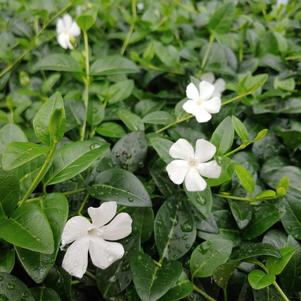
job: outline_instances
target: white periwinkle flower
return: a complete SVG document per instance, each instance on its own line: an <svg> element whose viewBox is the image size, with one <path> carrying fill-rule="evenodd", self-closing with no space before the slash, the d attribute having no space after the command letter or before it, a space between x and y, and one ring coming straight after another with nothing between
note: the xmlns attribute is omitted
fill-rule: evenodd
<svg viewBox="0 0 301 301"><path fill-rule="evenodd" d="M221 107L221 100L219 95L215 95L216 90L214 85L206 81L201 81L198 87L195 86L195 84L191 83L187 86L186 90L186 94L188 99L183 105L183 109L188 113L194 115L199 123L207 122L212 118L211 114L218 113Z"/></svg>
<svg viewBox="0 0 301 301"><path fill-rule="evenodd" d="M222 97L221 96L223 92L224 92L226 83L225 82L222 78L219 78L215 80L215 77L213 73L206 73L202 75L200 79L203 81L206 81L214 85L215 89L213 95L214 96Z"/></svg>
<svg viewBox="0 0 301 301"><path fill-rule="evenodd" d="M203 177L212 178L219 178L221 172L221 168L215 160L208 161L212 159L216 151L216 147L209 142L203 139L198 139L196 142L196 146L195 151L190 143L186 140L181 138L176 141L171 147L169 151L170 156L175 159L168 164L166 168L168 174L171 181L178 185L184 182L185 186L188 191L203 191L207 186L207 184Z"/></svg>
<svg viewBox="0 0 301 301"><path fill-rule="evenodd" d="M124 249L122 244L113 241L121 239L129 235L132 230L132 218L126 213L120 213L116 215L117 206L116 202L105 202L97 208L89 207L88 209L88 213L92 221L92 223L86 218L82 216L76 216L71 218L65 225L62 235L62 248L67 244L73 243L68 248L64 257L62 265L65 270L70 274L81 279L86 271L88 263L88 254L89 252L93 264L101 269L106 269L117 260L121 258L124 254Z"/></svg>
<svg viewBox="0 0 301 301"><path fill-rule="evenodd" d="M64 48L65 49L73 49L74 38L80 35L80 29L75 21L73 21L71 15L67 14L63 16L63 17L58 19L56 26L57 36L57 40L60 46Z"/></svg>

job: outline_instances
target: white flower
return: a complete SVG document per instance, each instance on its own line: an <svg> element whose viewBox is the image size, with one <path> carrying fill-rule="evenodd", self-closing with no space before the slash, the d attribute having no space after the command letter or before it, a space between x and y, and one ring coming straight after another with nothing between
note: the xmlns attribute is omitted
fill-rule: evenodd
<svg viewBox="0 0 301 301"><path fill-rule="evenodd" d="M124 255L124 249L122 244L113 241L121 239L129 235L132 230L132 218L126 213L120 213L113 219L116 214L117 206L116 202L105 202L97 208L89 207L87 212L92 220L92 223L86 218L82 216L76 216L71 218L65 225L62 235L62 248L67 244L73 243L68 248L64 257L62 265L65 270L70 274L79 278L83 276L86 271L88 263L88 254L89 252L93 264L101 269L105 269Z"/></svg>
<svg viewBox="0 0 301 301"><path fill-rule="evenodd" d="M207 186L207 184L203 177L212 178L219 178L221 172L221 168L215 160L207 162L209 160L213 157L216 151L216 147L209 142L203 139L198 139L196 142L196 147L195 151L190 143L186 140L181 138L172 145L169 151L170 156L175 159L168 164L166 168L168 174L171 181L178 185L185 182L185 186L188 191L203 191Z"/></svg>
<svg viewBox="0 0 301 301"><path fill-rule="evenodd" d="M76 37L80 35L80 29L77 24L77 23L73 21L71 15L67 14L63 16L63 17L58 19L56 26L57 36L57 40L60 46L64 48L65 49L73 49L72 41L73 43L75 38Z"/></svg>
<svg viewBox="0 0 301 301"><path fill-rule="evenodd" d="M140 2L138 3L137 4L137 8L140 12L141 11L144 9L144 3Z"/></svg>
<svg viewBox="0 0 301 301"><path fill-rule="evenodd" d="M221 97L221 96L225 89L225 81L221 78L219 78L215 80L215 77L213 73L206 73L202 75L200 79L203 81L206 81L214 85L215 89L213 95L214 96L216 96Z"/></svg>
<svg viewBox="0 0 301 301"><path fill-rule="evenodd" d="M210 83L206 81L201 81L198 88L192 83L189 84L186 89L186 93L188 100L183 104L183 108L186 112L191 114L195 116L198 122L207 122L212 118L211 114L218 113L221 107L221 100L219 95L215 96L216 91L215 90L215 86Z"/></svg>

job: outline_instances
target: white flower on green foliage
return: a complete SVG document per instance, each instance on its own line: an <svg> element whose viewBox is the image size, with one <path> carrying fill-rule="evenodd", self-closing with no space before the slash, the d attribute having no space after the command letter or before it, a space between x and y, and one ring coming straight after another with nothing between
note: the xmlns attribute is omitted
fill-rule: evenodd
<svg viewBox="0 0 301 301"><path fill-rule="evenodd" d="M202 80L200 81L206 81L214 85L215 89L213 95L214 96L222 97L221 96L223 92L224 92L226 83L225 82L222 78L215 79L215 77L213 73L206 73L202 75L200 79Z"/></svg>
<svg viewBox="0 0 301 301"><path fill-rule="evenodd" d="M208 161L212 159L216 151L216 147L209 142L203 139L197 139L196 144L195 151L190 143L186 140L181 138L176 141L170 148L169 153L174 160L169 163L166 168L168 175L172 182L179 185L184 182L185 186L188 191L203 191L207 186L207 184L203 177L212 178L219 178L221 172L221 168L215 160Z"/></svg>
<svg viewBox="0 0 301 301"><path fill-rule="evenodd" d="M71 16L68 13L61 18L58 19L56 26L57 36L57 40L60 46L65 49L74 49L73 45L75 41L75 37L76 37L80 35L80 29L75 21L73 21Z"/></svg>
<svg viewBox="0 0 301 301"><path fill-rule="evenodd" d="M117 260L121 258L124 254L124 249L121 243L111 242L127 237L132 231L132 218L126 213L120 213L116 215L117 207L116 202L105 202L97 208L89 207L88 209L88 213L92 221L92 223L86 218L82 216L76 216L67 221L62 234L62 247L71 243L67 250L62 263L63 268L70 274L81 279L87 269L88 261L88 254L89 252L93 264L101 269L106 269Z"/></svg>
<svg viewBox="0 0 301 301"><path fill-rule="evenodd" d="M217 91L214 85L206 81L201 81L197 87L193 82L189 84L186 89L186 93L188 100L183 104L183 108L186 112L191 114L195 116L197 121L201 123L209 121L212 117L211 113L212 114L218 113L221 107L221 103L220 94L216 95Z"/></svg>

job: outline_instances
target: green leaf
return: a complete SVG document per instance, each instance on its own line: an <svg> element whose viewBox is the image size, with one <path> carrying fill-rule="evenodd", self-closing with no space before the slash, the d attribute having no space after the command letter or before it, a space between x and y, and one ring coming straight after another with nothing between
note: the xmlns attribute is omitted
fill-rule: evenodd
<svg viewBox="0 0 301 301"><path fill-rule="evenodd" d="M0 231L0 237L12 244L27 249L34 251L43 253L50 254L54 251L54 244L52 231L46 216L45 214L37 204L33 203L27 203L16 209L11 216L11 217L1 224Z"/></svg>
<svg viewBox="0 0 301 301"><path fill-rule="evenodd" d="M223 288L224 289L226 289L230 278L238 265L239 265L239 262L235 261L230 261L217 267L213 274L213 278L217 285Z"/></svg>
<svg viewBox="0 0 301 301"><path fill-rule="evenodd" d="M245 228L244 237L245 239L250 240L257 237L262 234L277 222L278 222L281 216L281 215L277 207L273 205L267 205L260 207L256 210L252 220L251 221L246 229Z"/></svg>
<svg viewBox="0 0 301 301"><path fill-rule="evenodd" d="M97 175L96 184L91 186L89 189L90 194L94 197L100 200L107 201L115 201L121 205L137 207L148 207L152 206L152 204L148 193L145 188L141 182L136 176L129 172L121 169L114 168L106 170Z"/></svg>
<svg viewBox="0 0 301 301"><path fill-rule="evenodd" d="M92 141L79 141L63 145L56 153L54 157L52 165L45 177L45 183L48 185L60 183L70 179L79 174L91 166L94 161L103 157L104 157L109 148L109 145L105 143L96 143Z"/></svg>
<svg viewBox="0 0 301 301"><path fill-rule="evenodd" d="M98 59L91 65L91 75L104 76L120 74L136 73L139 72L139 69L136 64L135 64L131 61L123 57L122 57L116 55L112 56L109 56Z"/></svg>
<svg viewBox="0 0 301 301"><path fill-rule="evenodd" d="M255 142L262 140L267 134L268 133L268 129L264 129L259 132L258 133L254 139Z"/></svg>
<svg viewBox="0 0 301 301"><path fill-rule="evenodd" d="M187 206L183 203L181 198L173 198L164 202L157 213L154 224L155 243L161 258L165 258L169 260L176 260L180 258L189 251L196 239L196 228L192 214Z"/></svg>
<svg viewBox="0 0 301 301"><path fill-rule="evenodd" d="M128 110L124 109L119 109L117 113L119 119L127 126L129 130L134 131L144 131L144 124L142 120L138 115L134 114Z"/></svg>
<svg viewBox="0 0 301 301"><path fill-rule="evenodd" d="M14 124L7 124L1 128L0 131L0 154L4 152L6 148L10 143L15 141L22 142L26 142L28 141L26 136L19 126L18 126Z"/></svg>
<svg viewBox="0 0 301 301"><path fill-rule="evenodd" d="M61 301L61 299L59 295L52 289L51 288L39 287L40 288L36 287L35 288L31 288L30 290L36 301Z"/></svg>
<svg viewBox="0 0 301 301"><path fill-rule="evenodd" d="M285 247L281 249L280 250L281 258L278 258L270 257L267 259L266 266L270 274L278 275L281 274L284 269L294 254L296 250L294 248L290 247Z"/></svg>
<svg viewBox="0 0 301 301"><path fill-rule="evenodd" d="M30 161L35 159L43 155L47 154L48 150L49 152L49 147L32 143L30 142L13 142L8 145L8 146L2 156L2 165L4 170L9 170L14 169L27 163Z"/></svg>
<svg viewBox="0 0 301 301"><path fill-rule="evenodd" d="M164 296L159 299L159 301L169 301L182 300L186 297L187 297L192 293L193 289L193 284L188 278L187 276L183 271L180 277L176 283Z"/></svg>
<svg viewBox="0 0 301 301"><path fill-rule="evenodd" d="M147 143L144 132L139 131L137 132L133 132L124 136L116 143L112 149L112 159L115 164L119 166L132 172L142 167L147 153Z"/></svg>
<svg viewBox="0 0 301 301"><path fill-rule="evenodd" d="M94 24L96 20L95 16L94 16L87 14L83 14L76 18L76 22L81 29L81 30L86 31L88 31Z"/></svg>
<svg viewBox="0 0 301 301"><path fill-rule="evenodd" d="M64 135L65 125L66 120L65 119L65 111L63 106L62 108L56 109L55 110L51 116L49 123L49 131L52 143L57 143L62 139Z"/></svg>
<svg viewBox="0 0 301 301"><path fill-rule="evenodd" d="M212 195L210 187L207 186L205 190L198 192L192 192L185 190L185 192L189 200L198 212L200 212L204 217L208 217L210 215L212 208L213 201L212 199Z"/></svg>
<svg viewBox="0 0 301 301"><path fill-rule="evenodd" d="M249 94L254 93L265 84L268 78L268 74L258 74L254 76L251 75L251 73L247 73L240 79L239 83L238 92L241 94Z"/></svg>
<svg viewBox="0 0 301 301"><path fill-rule="evenodd" d="M35 301L31 293L24 283L14 276L7 273L1 272L0 273L0 298L4 301Z"/></svg>
<svg viewBox="0 0 301 301"><path fill-rule="evenodd" d="M49 145L53 142L53 132L52 128L55 116L59 113L54 113L58 110L62 110L60 114L61 118L60 123L57 129L55 130L61 138L64 131L64 122L61 121L64 119L64 105L61 93L57 92L51 96L42 106L35 116L33 120L33 124L35 133L38 139L44 144Z"/></svg>
<svg viewBox="0 0 301 301"><path fill-rule="evenodd" d="M65 196L59 193L51 193L40 201L44 204L42 209L47 218L53 233L54 243L54 250L52 254L44 254L35 252L20 248L16 248L17 254L20 261L26 271L33 280L37 283L42 283L46 277L48 273L55 263L56 258L59 248L63 228L68 217L68 202Z"/></svg>
<svg viewBox="0 0 301 301"><path fill-rule="evenodd" d="M252 288L257 289L261 289L266 287L274 283L275 281L275 275L271 274L266 274L265 272L255 269L257 270L254 270L248 274L248 280Z"/></svg>
<svg viewBox="0 0 301 301"><path fill-rule="evenodd" d="M231 211L231 212L236 222L239 229L243 229L248 225L252 218L253 214L252 206L249 204L241 202L233 201L228 200L230 201L228 201Z"/></svg>
<svg viewBox="0 0 301 301"><path fill-rule="evenodd" d="M242 261L249 258L253 258L261 256L271 256L276 258L280 258L280 253L278 249L272 245L267 243L257 243L253 242L251 243L243 243L233 250L233 252L231 256L231 259L237 261Z"/></svg>
<svg viewBox="0 0 301 301"><path fill-rule="evenodd" d="M208 179L206 180L208 184L210 187L214 186L218 186L220 185L228 182L231 181L233 175L234 169L235 164L236 162L227 157L218 157L217 160L218 165L220 165L222 170L220 177L217 179Z"/></svg>
<svg viewBox="0 0 301 301"><path fill-rule="evenodd" d="M234 136L234 132L231 119L230 117L226 117L218 126L213 133L210 142L214 144L217 148L217 154L221 155L226 153L231 147L233 143Z"/></svg>
<svg viewBox="0 0 301 301"><path fill-rule="evenodd" d="M239 164L235 164L234 170L240 182L240 183L248 193L252 194L254 192L255 186L255 182L252 175L250 173L245 167Z"/></svg>
<svg viewBox="0 0 301 301"><path fill-rule="evenodd" d="M10 273L14 267L15 263L15 253L14 249L5 249L1 248L0 251L0 272L3 272Z"/></svg>
<svg viewBox="0 0 301 301"><path fill-rule="evenodd" d="M265 190L261 192L256 195L255 199L258 200L262 200L275 199L277 196L275 191L271 190Z"/></svg>
<svg viewBox="0 0 301 301"><path fill-rule="evenodd" d="M162 125L167 124L173 121L173 119L172 115L167 112L163 111L154 111L144 116L143 121L145 123Z"/></svg>
<svg viewBox="0 0 301 301"><path fill-rule="evenodd" d="M71 55L67 54L51 54L46 56L41 59L34 65L34 71L43 70L59 71L68 72L80 72L82 71L80 65Z"/></svg>
<svg viewBox="0 0 301 301"><path fill-rule="evenodd" d="M182 271L181 264L178 262L174 262L172 261L162 264L161 267L155 264L151 257L147 255L142 253L138 253L138 255L133 257L131 261L131 268L133 279L134 284L137 292L142 301L156 301L166 293L167 293L169 289L173 287L178 279Z"/></svg>
<svg viewBox="0 0 301 301"><path fill-rule="evenodd" d="M125 135L125 131L122 126L117 123L113 122L103 122L96 130L96 132L100 135L105 137L116 138L120 138L124 136Z"/></svg>
<svg viewBox="0 0 301 301"><path fill-rule="evenodd" d="M233 116L232 117L232 124L235 131L239 137L241 139L242 143L247 143L249 140L249 135L246 127L245 126L237 117Z"/></svg>
<svg viewBox="0 0 301 301"><path fill-rule="evenodd" d="M212 239L214 240L209 240L202 243L194 249L190 259L190 268L193 277L207 277L212 276L217 267L225 263L229 259L232 249L232 242L228 240L222 239Z"/></svg>
<svg viewBox="0 0 301 301"><path fill-rule="evenodd" d="M6 218L6 214L7 215L13 214L12 213L16 207L19 200L20 189L19 185L19 181L17 177L13 174L8 172L5 172L0 169L0 189L1 193L0 198L0 223L1 225L1 220ZM4 216L1 215L3 214Z"/></svg>
<svg viewBox="0 0 301 301"><path fill-rule="evenodd" d="M213 32L219 34L224 34L229 32L231 28L233 22L235 18L235 5L232 3L227 3L222 6L217 10L214 13L211 17L208 24L208 29Z"/></svg>
<svg viewBox="0 0 301 301"><path fill-rule="evenodd" d="M155 150L160 158L167 164L172 160L172 159L169 154L169 150L173 143L173 142L167 139L163 138L155 134L149 134L148 133L147 138L150 144Z"/></svg>
<svg viewBox="0 0 301 301"><path fill-rule="evenodd" d="M112 104L119 102L128 98L132 93L135 85L133 80L122 80L110 86L108 90L108 97L107 95L108 101L111 105Z"/></svg>

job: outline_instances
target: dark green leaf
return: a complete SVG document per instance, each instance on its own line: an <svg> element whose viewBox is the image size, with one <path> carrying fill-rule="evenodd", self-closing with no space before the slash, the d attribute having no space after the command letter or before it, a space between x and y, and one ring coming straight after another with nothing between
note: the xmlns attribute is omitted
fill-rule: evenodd
<svg viewBox="0 0 301 301"><path fill-rule="evenodd" d="M105 137L116 138L120 138L124 136L125 135L125 131L122 126L117 123L111 122L103 122L96 130L96 132L100 135Z"/></svg>
<svg viewBox="0 0 301 301"><path fill-rule="evenodd" d="M61 301L61 300L60 296L52 289L43 287L38 288L36 287L31 289L31 292L34 297L36 301Z"/></svg>
<svg viewBox="0 0 301 301"><path fill-rule="evenodd" d="M5 249L1 248L0 251L0 272L3 272L10 273L14 267L15 263L15 253L14 249Z"/></svg>
<svg viewBox="0 0 301 301"><path fill-rule="evenodd" d="M121 121L127 126L129 130L134 131L144 131L144 124L142 120L138 115L134 114L128 110L124 109L119 109L117 113L118 116Z"/></svg>
<svg viewBox="0 0 301 301"><path fill-rule="evenodd" d="M275 275L271 274L267 274L261 270L253 270L248 276L248 280L252 288L257 289L261 289L266 287L274 283L275 279Z"/></svg>

